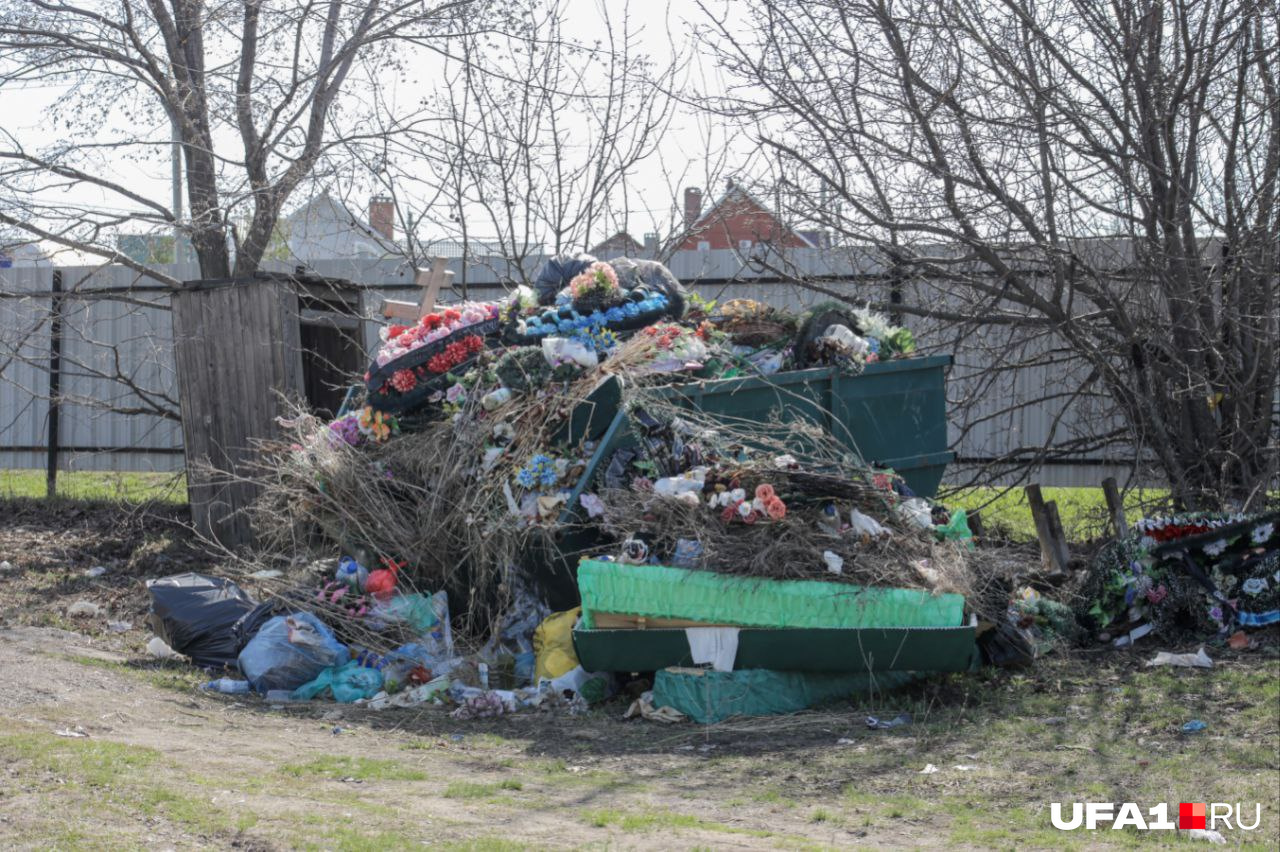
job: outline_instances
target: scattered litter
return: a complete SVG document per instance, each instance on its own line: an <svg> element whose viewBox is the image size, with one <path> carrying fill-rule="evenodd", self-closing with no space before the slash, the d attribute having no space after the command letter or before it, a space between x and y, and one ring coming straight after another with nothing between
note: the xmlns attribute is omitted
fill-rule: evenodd
<svg viewBox="0 0 1280 852"><path fill-rule="evenodd" d="M1225 845L1227 842L1226 838L1218 831L1210 829L1187 829L1186 834L1189 839L1194 839L1203 840L1216 845Z"/></svg>
<svg viewBox="0 0 1280 852"><path fill-rule="evenodd" d="M450 685L450 679L446 676L442 676L419 686L402 691L393 695L389 695L385 692L380 692L368 701L366 705L371 709L382 710L391 707L412 707L431 701L438 701L445 696Z"/></svg>
<svg viewBox="0 0 1280 852"><path fill-rule="evenodd" d="M153 636L147 643L145 647L148 654L153 657L159 659L177 659L181 656L170 647L163 639Z"/></svg>
<svg viewBox="0 0 1280 852"><path fill-rule="evenodd" d="M98 617L102 612L102 608L96 604L88 601L77 601L68 608L67 613L70 617L80 617L89 618Z"/></svg>
<svg viewBox="0 0 1280 852"><path fill-rule="evenodd" d="M1182 726L1182 731L1185 733L1197 733L1207 729L1207 724L1199 719L1189 721Z"/></svg>
<svg viewBox="0 0 1280 852"><path fill-rule="evenodd" d="M907 713L902 713L892 719L882 720L874 716L868 716L866 719L866 724L869 729L878 730L887 730L911 724L912 719L911 715Z"/></svg>
<svg viewBox="0 0 1280 852"><path fill-rule="evenodd" d="M283 571L272 569L263 569L254 572L248 575L249 578L262 580L269 579L275 579L283 576Z"/></svg>
<svg viewBox="0 0 1280 852"><path fill-rule="evenodd" d="M1162 651L1157 654L1155 658L1148 662L1146 666L1163 666L1205 668L1213 668L1213 663L1202 646L1195 654L1188 653L1176 654Z"/></svg>
<svg viewBox="0 0 1280 852"><path fill-rule="evenodd" d="M223 677L204 684L201 688L208 691L215 691L224 694L248 694L251 690L248 681L226 677Z"/></svg>
<svg viewBox="0 0 1280 852"><path fill-rule="evenodd" d="M344 733L344 729L340 726L334 726L331 731L332 735L336 736L340 735Z"/></svg>
<svg viewBox="0 0 1280 852"><path fill-rule="evenodd" d="M676 723L686 721L688 717L674 707L655 707L653 701L653 690L644 691L637 699L635 699L624 714L623 719L630 719L638 716L648 721L653 721L665 723Z"/></svg>
<svg viewBox="0 0 1280 852"><path fill-rule="evenodd" d="M930 763L931 764L926 764L925 768L921 770L918 774L933 774L939 772L938 767Z"/></svg>
<svg viewBox="0 0 1280 852"><path fill-rule="evenodd" d="M115 633L122 633L127 632L132 629L132 623L128 621L121 621L109 620L107 623L108 631Z"/></svg>
<svg viewBox="0 0 1280 852"><path fill-rule="evenodd" d="M84 571L84 576L91 578L99 577L107 573L108 569L104 566L99 565L90 568Z"/></svg>
<svg viewBox="0 0 1280 852"><path fill-rule="evenodd" d="M973 765L963 764L958 764L953 766L954 769L961 771L974 771L977 767Z"/></svg>
<svg viewBox="0 0 1280 852"><path fill-rule="evenodd" d="M829 550L823 552L823 559L827 569L831 574L841 575L843 572L844 561L841 556Z"/></svg>
<svg viewBox="0 0 1280 852"><path fill-rule="evenodd" d="M77 738L82 738L90 736L82 727L78 725L73 728L69 728L59 729L54 731L55 735L62 737Z"/></svg>
<svg viewBox="0 0 1280 852"><path fill-rule="evenodd" d="M852 745L857 744L855 740L848 738L841 738L837 740L837 745Z"/></svg>
<svg viewBox="0 0 1280 852"><path fill-rule="evenodd" d="M9 560L0 561L0 573L4 573L9 572L16 570L16 568Z"/></svg>
<svg viewBox="0 0 1280 852"><path fill-rule="evenodd" d="M1253 646L1253 641L1243 630L1239 630L1230 636L1228 643L1231 648L1235 650L1243 650Z"/></svg>

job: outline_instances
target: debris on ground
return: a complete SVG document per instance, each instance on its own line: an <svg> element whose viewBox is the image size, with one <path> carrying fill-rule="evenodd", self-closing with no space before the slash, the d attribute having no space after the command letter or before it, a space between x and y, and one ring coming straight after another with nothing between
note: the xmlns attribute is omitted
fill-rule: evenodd
<svg viewBox="0 0 1280 852"><path fill-rule="evenodd" d="M1173 653L1165 651L1158 652L1155 658L1147 662L1148 667L1164 666L1198 668L1213 668L1213 661L1206 653L1202 645L1196 653Z"/></svg>

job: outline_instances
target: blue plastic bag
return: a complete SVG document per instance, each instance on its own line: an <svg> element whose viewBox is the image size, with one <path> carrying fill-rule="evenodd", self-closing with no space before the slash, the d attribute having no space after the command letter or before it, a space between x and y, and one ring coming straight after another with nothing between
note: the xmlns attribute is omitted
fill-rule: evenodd
<svg viewBox="0 0 1280 852"><path fill-rule="evenodd" d="M330 629L318 618L306 611L287 616L276 616L267 621L239 655L238 662L240 669L256 691L263 693L272 690L292 690L314 679L326 668L343 666L348 660L348 650L337 641Z"/></svg>

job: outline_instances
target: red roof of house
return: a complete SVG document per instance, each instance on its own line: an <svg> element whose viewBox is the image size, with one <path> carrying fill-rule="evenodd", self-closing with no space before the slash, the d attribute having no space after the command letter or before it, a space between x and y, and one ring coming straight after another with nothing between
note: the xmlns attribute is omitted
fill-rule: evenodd
<svg viewBox="0 0 1280 852"><path fill-rule="evenodd" d="M743 188L735 186L730 189L708 210L699 217L679 246L677 250L720 249L740 249L749 240L751 246L762 243L778 248L812 248L812 243L803 236L780 221L776 215Z"/></svg>

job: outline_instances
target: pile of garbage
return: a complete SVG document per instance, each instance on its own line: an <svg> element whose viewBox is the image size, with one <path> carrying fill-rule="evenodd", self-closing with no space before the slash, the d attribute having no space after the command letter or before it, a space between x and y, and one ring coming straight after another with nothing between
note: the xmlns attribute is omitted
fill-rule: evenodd
<svg viewBox="0 0 1280 852"><path fill-rule="evenodd" d="M1252 515L1204 512L1144 518L1129 531L1104 547L1094 559L1075 615L1097 639L1123 648L1148 635L1171 637L1181 634L1222 635L1280 624L1280 510Z"/></svg>
<svg viewBox="0 0 1280 852"><path fill-rule="evenodd" d="M363 382L364 401L327 424L300 414L289 439L263 460L253 521L264 565L287 570L273 588L269 618L221 626L248 687L268 695L362 701L377 707L431 700L454 701L461 716L495 715L537 705L580 709L614 691L616 674L654 671L653 692L636 707L642 716L713 721L728 715L788 711L828 696L891 687L923 672L966 669L976 659L975 636L986 598L965 515L914 493L900 475L871 465L812 408L783 403L770 416L746 418L704 411L669 391L700 380L764 377L791 370L822 366L853 378L875 362L910 357L916 349L911 333L873 312L829 302L799 316L741 299L719 306L690 296L661 263L576 257L550 261L534 289L520 288L500 303L462 303L427 313L415 324L389 324ZM300 552L323 558L324 569L290 570ZM453 645L455 634L479 649L464 656Z"/></svg>
<svg viewBox="0 0 1280 852"><path fill-rule="evenodd" d="M696 380L770 375L786 369L826 365L854 375L870 363L912 355L912 335L873 312L830 303L798 316L738 300L721 308L695 299L657 262L620 259L606 264L580 257L549 262L536 291L523 287L498 304L467 303L426 314L415 326L390 325L365 379L365 402L326 425L300 415L292 439L264 460L258 478L263 494L252 519L262 552L289 563L300 551L334 549L373 564L384 558L405 562L415 581L461 602L465 629L485 632L509 602L510 576L532 573L539 588L559 582L552 604L572 603L572 562L609 544L598 533L617 533L627 512L646 516L632 498L665 477L686 491L699 475L708 505L700 532L708 554L695 567L714 570L709 554L719 550L718 568L773 576L824 575L840 561L847 579L868 579L859 569L900 544L917 561L929 558L927 543L936 522L952 524L890 470L874 471L820 424L795 419L770 424L702 417L650 392ZM743 553L758 554L757 540L796 544L803 528L833 533L822 547L804 545L805 558L774 548L772 560L733 560L723 546L737 540ZM756 490L777 480L773 502L758 499ZM561 576L553 582L541 568L549 553ZM895 571L914 575L913 566L899 559ZM958 518L951 537L966 535ZM742 521L720 520L732 509ZM654 559L671 558L658 547Z"/></svg>

